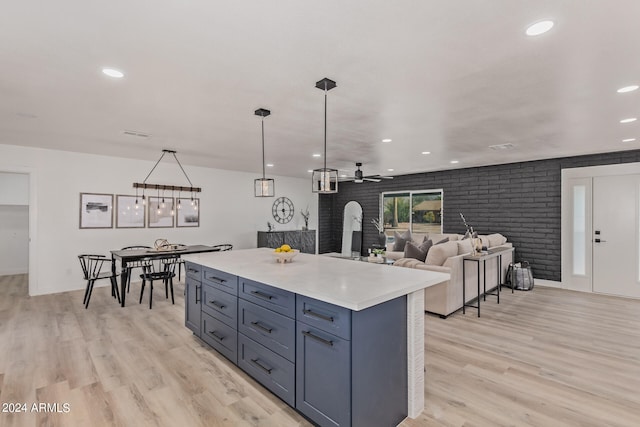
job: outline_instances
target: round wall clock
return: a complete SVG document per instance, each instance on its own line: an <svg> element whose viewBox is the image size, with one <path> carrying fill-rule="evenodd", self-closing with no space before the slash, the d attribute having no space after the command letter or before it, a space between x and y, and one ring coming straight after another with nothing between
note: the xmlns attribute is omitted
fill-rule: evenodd
<svg viewBox="0 0 640 427"><path fill-rule="evenodd" d="M292 202L289 198L285 197L278 197L274 202L272 208L272 212L274 219L278 222L283 224L290 222L294 215L294 206Z"/></svg>

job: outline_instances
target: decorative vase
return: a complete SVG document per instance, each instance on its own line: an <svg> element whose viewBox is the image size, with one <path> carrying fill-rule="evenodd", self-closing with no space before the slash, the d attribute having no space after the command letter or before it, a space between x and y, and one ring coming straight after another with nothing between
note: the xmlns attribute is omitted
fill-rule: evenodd
<svg viewBox="0 0 640 427"><path fill-rule="evenodd" d="M386 246L387 235L383 232L379 232L378 237L378 244L379 244L381 248L385 248Z"/></svg>

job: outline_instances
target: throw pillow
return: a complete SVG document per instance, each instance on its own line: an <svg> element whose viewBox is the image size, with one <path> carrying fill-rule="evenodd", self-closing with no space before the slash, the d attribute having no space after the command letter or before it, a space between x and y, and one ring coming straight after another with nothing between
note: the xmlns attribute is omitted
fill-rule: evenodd
<svg viewBox="0 0 640 427"><path fill-rule="evenodd" d="M407 242L404 249L404 253L403 258L412 258L423 262L426 257L427 253L423 251L413 242Z"/></svg>
<svg viewBox="0 0 640 427"><path fill-rule="evenodd" d="M454 241L446 242L442 244L431 247L426 257L425 264L430 265L435 265L442 266L450 257L457 256L458 252L458 243Z"/></svg>
<svg viewBox="0 0 640 427"><path fill-rule="evenodd" d="M419 246L412 242L407 242L405 246L404 253L404 258L413 258L418 260L424 262L428 253L428 252L432 245L432 240L425 240Z"/></svg>
<svg viewBox="0 0 640 427"><path fill-rule="evenodd" d="M440 244L444 243L449 242L449 237L447 237L435 243L434 246Z"/></svg>
<svg viewBox="0 0 640 427"><path fill-rule="evenodd" d="M410 230L406 230L401 236L397 231L394 231L394 240L393 251L404 251L404 250L406 243L412 240L412 238Z"/></svg>

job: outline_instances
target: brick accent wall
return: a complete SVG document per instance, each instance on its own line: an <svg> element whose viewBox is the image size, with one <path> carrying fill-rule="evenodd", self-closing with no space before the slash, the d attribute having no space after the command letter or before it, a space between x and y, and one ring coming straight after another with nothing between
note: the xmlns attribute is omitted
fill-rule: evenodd
<svg viewBox="0 0 640 427"><path fill-rule="evenodd" d="M379 183L366 182L361 184L340 183L338 194L320 196L319 207L319 253L340 251L342 232L342 213L347 201L357 200L363 207L363 251L377 241L377 231L370 220L379 216L380 194L387 191L443 189L443 228L445 233L464 233L465 229L459 217L459 212L463 213L468 223L481 234L502 233L515 246L516 261L525 260L531 262L535 278L561 281L561 169L623 163L640 162L640 150L627 151L461 169L397 176L392 180L384 180Z"/></svg>

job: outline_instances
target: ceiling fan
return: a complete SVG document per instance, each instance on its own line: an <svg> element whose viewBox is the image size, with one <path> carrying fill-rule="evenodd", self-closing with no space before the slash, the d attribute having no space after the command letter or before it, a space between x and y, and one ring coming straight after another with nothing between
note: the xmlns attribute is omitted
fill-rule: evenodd
<svg viewBox="0 0 640 427"><path fill-rule="evenodd" d="M393 177L391 176L372 175L368 176L363 176L363 171L360 169L362 165L361 161L356 163L357 170L355 172L354 176L350 177L346 177L341 179L343 181L352 181L356 183L361 183L365 181L375 182L379 182L384 179L393 179Z"/></svg>

